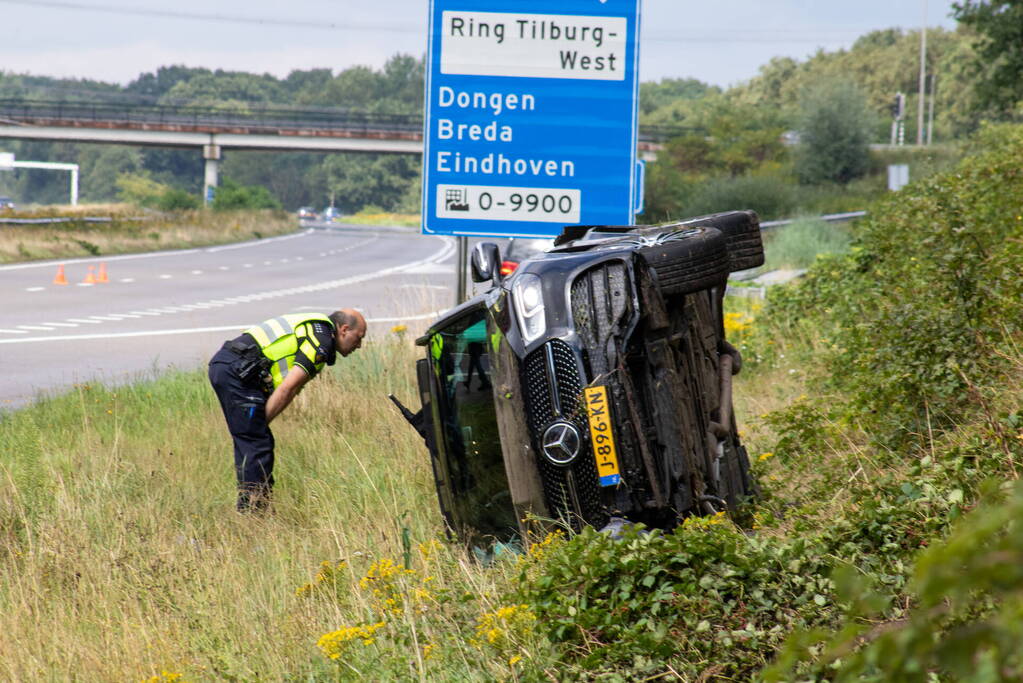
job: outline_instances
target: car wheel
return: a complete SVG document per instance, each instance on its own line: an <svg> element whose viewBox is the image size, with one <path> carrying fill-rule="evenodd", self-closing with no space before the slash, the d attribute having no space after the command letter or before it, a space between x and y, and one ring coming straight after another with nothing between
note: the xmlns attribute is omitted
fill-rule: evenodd
<svg viewBox="0 0 1023 683"><path fill-rule="evenodd" d="M724 235L716 228L696 227L673 235L669 238L656 244L640 248L636 251L656 277L663 294L668 296L682 294L687 294L721 285L725 280L729 271L729 256Z"/></svg>
<svg viewBox="0 0 1023 683"><path fill-rule="evenodd" d="M761 266L765 259L759 217L753 210L742 210L702 216L684 221L684 225L702 225L716 228L724 234L729 254L729 272L735 272Z"/></svg>

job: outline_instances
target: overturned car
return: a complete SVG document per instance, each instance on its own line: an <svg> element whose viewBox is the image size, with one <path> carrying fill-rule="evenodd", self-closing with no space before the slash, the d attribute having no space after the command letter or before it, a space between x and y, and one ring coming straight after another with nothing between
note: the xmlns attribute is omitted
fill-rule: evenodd
<svg viewBox="0 0 1023 683"><path fill-rule="evenodd" d="M450 529L471 546L510 541L527 535L526 519L552 520L577 529L586 524L599 528L622 519L668 530L686 517L732 509L754 494L747 455L738 435L732 410L731 377L742 367L739 353L725 340L722 305L728 273L762 265L763 253L758 217L753 211L734 211L655 226L575 226L566 228L550 251L522 263L507 279L501 279L498 246L483 242L472 250L473 280L494 283L489 290L442 315L416 343L426 348L426 357L416 362L421 406L419 413L401 410L424 439L431 456L441 510Z"/></svg>

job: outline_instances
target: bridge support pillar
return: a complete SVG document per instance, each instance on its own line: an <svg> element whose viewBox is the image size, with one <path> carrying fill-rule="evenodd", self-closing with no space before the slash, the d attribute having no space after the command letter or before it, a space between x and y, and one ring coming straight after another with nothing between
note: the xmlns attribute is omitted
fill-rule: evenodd
<svg viewBox="0 0 1023 683"><path fill-rule="evenodd" d="M205 161L205 169L204 178L203 197L205 205L210 205L213 201L215 190L218 184L219 166L221 155L221 149L219 145L211 144L203 145L203 154Z"/></svg>

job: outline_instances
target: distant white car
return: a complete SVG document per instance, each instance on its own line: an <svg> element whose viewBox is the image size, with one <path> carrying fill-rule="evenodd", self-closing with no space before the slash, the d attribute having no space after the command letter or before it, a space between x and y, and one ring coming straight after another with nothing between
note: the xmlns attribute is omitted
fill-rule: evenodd
<svg viewBox="0 0 1023 683"><path fill-rule="evenodd" d="M330 207L325 208L323 212L322 217L324 221L332 221L339 217L340 217L341 213L339 209L333 206L328 206Z"/></svg>
<svg viewBox="0 0 1023 683"><path fill-rule="evenodd" d="M12 210L16 209L14 201L10 197L4 196L0 196L0 211Z"/></svg>
<svg viewBox="0 0 1023 683"><path fill-rule="evenodd" d="M317 218L317 213L313 207L304 206L298 209L297 215L300 220L313 220Z"/></svg>

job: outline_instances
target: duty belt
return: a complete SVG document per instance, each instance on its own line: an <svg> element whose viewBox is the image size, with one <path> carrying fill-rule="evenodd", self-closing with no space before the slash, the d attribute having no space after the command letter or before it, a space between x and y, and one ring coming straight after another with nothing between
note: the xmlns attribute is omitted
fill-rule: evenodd
<svg viewBox="0 0 1023 683"><path fill-rule="evenodd" d="M244 382L260 386L264 392L268 393L272 391L273 381L269 371L271 363L263 354L259 346L254 343L246 343L233 339L224 343L223 348L239 356L239 361L235 366L239 378Z"/></svg>

